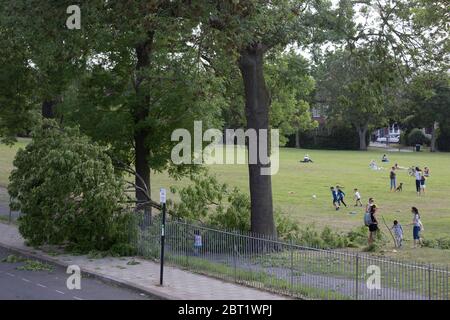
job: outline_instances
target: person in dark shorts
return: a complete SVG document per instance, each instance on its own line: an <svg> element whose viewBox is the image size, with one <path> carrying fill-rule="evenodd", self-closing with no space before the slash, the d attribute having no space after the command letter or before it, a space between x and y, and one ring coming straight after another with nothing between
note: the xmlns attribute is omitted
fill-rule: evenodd
<svg viewBox="0 0 450 320"><path fill-rule="evenodd" d="M421 188L422 174L422 170L418 167L416 167L414 171L414 173L416 184L416 191L418 196L422 195L421 194Z"/></svg>
<svg viewBox="0 0 450 320"><path fill-rule="evenodd" d="M333 205L334 206L336 211L340 209L339 201L338 196L338 194L334 187L330 187L331 193L332 193Z"/></svg>
<svg viewBox="0 0 450 320"><path fill-rule="evenodd" d="M347 207L346 203L344 201L345 194L341 188L342 187L337 186L336 188L337 190L337 194L339 205L342 203L346 207Z"/></svg>
<svg viewBox="0 0 450 320"><path fill-rule="evenodd" d="M376 218L376 214L378 209L375 203L370 208L370 212L371 222L369 225L369 234L368 243L369 247L372 243L373 244L374 239L378 230L378 222Z"/></svg>

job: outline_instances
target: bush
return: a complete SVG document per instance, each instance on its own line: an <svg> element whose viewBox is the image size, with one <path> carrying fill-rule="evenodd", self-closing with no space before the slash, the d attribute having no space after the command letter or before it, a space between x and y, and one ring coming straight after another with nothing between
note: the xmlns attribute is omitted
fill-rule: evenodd
<svg viewBox="0 0 450 320"><path fill-rule="evenodd" d="M123 186L121 180L116 174L110 158L105 154L105 149L96 144L90 142L88 138L80 134L78 129L70 128L60 129L55 121L47 122L33 133L32 141L23 149L19 150L14 161L15 168L11 173L8 191L13 199L12 208L25 213L19 219L19 231L30 245L55 244L68 244L70 248L82 252L93 250L106 250L127 239L127 231L130 215L122 213L119 203L123 200Z"/></svg>
<svg viewBox="0 0 450 320"><path fill-rule="evenodd" d="M417 144L421 144L421 145L430 143L430 139L426 137L426 136L421 129L416 128L412 130L411 131L408 136L407 141L408 145L410 146L414 146Z"/></svg>
<svg viewBox="0 0 450 320"><path fill-rule="evenodd" d="M300 144L301 148L314 149L346 150L359 150L359 137L355 128L343 126L334 126L330 128L322 128L320 131L316 129L301 133L300 134ZM288 146L295 147L295 136L293 136ZM370 138L369 131L366 138L367 145L369 144Z"/></svg>
<svg viewBox="0 0 450 320"><path fill-rule="evenodd" d="M441 238L437 239L433 239L429 240L425 239L423 241L423 246L426 247L440 249L450 249L450 238Z"/></svg>
<svg viewBox="0 0 450 320"><path fill-rule="evenodd" d="M439 151L450 151L450 125L448 124L444 125L443 123L439 129L439 134L437 140L437 144Z"/></svg>

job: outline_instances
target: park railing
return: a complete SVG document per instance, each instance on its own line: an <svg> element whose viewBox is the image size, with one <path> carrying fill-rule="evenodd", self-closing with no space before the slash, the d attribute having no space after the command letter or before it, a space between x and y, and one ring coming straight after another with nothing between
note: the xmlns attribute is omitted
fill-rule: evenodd
<svg viewBox="0 0 450 320"><path fill-rule="evenodd" d="M166 222L165 235L165 262L182 267L188 270L245 285L303 299L335 299L390 300L449 300L449 270L428 265L409 263L374 257L367 254L355 253L338 250L327 250L299 245L292 243L280 241L272 237L258 235L248 232L221 230L174 220ZM160 259L160 221L154 219L151 224L142 224L133 235L132 241L139 255L153 259ZM201 247L194 246L194 238L196 234L201 236Z"/></svg>

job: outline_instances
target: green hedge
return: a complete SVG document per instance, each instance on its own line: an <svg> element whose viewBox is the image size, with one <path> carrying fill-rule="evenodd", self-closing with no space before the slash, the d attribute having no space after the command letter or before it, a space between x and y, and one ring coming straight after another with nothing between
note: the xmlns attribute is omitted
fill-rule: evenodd
<svg viewBox="0 0 450 320"><path fill-rule="evenodd" d="M330 131L329 129L330 134L326 134L328 130L323 130L323 132L316 133L315 130L308 131L300 134L300 145L302 148L313 149L343 150L359 150L359 137L355 128L349 127L333 127ZM295 147L295 136L290 139L289 146ZM370 134L368 131L366 138L367 146L370 141Z"/></svg>

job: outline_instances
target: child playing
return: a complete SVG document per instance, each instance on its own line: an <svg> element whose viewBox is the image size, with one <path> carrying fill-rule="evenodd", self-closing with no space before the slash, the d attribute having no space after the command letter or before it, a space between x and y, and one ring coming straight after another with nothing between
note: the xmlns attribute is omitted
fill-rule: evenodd
<svg viewBox="0 0 450 320"><path fill-rule="evenodd" d="M343 205L344 204L345 207L347 207L346 203L344 201L345 194L339 186L336 187L337 189L338 202L340 206L341 201Z"/></svg>
<svg viewBox="0 0 450 320"><path fill-rule="evenodd" d="M402 247L403 234L403 230L401 225L399 224L397 220L394 220L393 225L391 228L394 234L396 244L395 242L395 246L399 248Z"/></svg>
<svg viewBox="0 0 450 320"><path fill-rule="evenodd" d="M336 211L340 209L338 196L337 192L334 187L330 187L331 193L332 193L333 205L334 206Z"/></svg>
<svg viewBox="0 0 450 320"><path fill-rule="evenodd" d="M198 255L200 250L202 246L202 238L199 231L197 229L194 233L194 254L197 255Z"/></svg>
<svg viewBox="0 0 450 320"><path fill-rule="evenodd" d="M363 206L361 200L361 196L357 188L355 188L354 191L355 192L354 196L355 202L356 200L355 206L359 206L358 205L362 207Z"/></svg>

